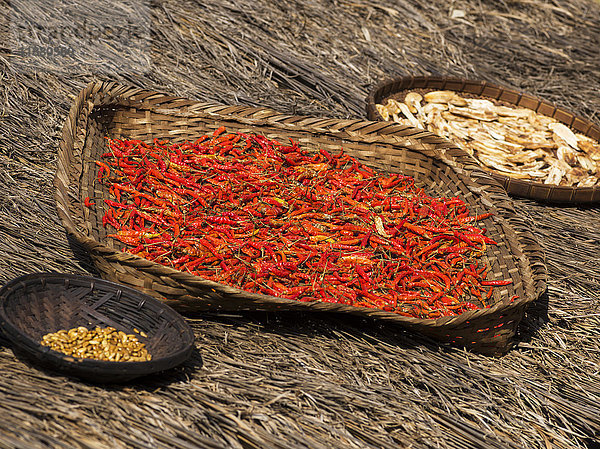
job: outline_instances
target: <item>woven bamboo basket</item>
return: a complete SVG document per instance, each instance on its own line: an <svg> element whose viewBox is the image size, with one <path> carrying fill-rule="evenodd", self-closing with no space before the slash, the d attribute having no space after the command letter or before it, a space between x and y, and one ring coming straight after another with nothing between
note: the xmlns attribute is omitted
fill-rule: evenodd
<svg viewBox="0 0 600 449"><path fill-rule="evenodd" d="M66 120L58 155L58 164L54 185L58 213L68 233L87 250L103 277L132 287L160 299L181 312L250 310L267 311L290 310L343 312L394 322L441 341L457 344L485 353L501 353L506 351L527 306L545 291L546 271L542 251L531 233L529 224L515 214L512 203L501 186L477 166L467 154L448 141L429 133L387 122L344 120L284 115L268 109L209 104L111 83L92 83L79 94ZM457 196L469 204L473 213L489 211L495 214L483 222L489 236L501 244L488 249L485 258L494 278L512 278L512 285L496 289L492 307L468 312L458 316L427 320L400 316L383 310L320 302L300 302L273 296L250 293L185 273L121 251L119 245L107 237L101 221L104 211L100 206L92 209L83 206L84 197L108 198L104 185L94 182L97 173L94 162L105 149L105 137L138 139L148 141L158 137L176 142L195 139L224 125L229 132L258 133L284 142L291 138L310 151L343 149L361 161L382 172L397 172L411 176L431 194L449 197Z"/></svg>
<svg viewBox="0 0 600 449"><path fill-rule="evenodd" d="M521 107L530 109L536 112L555 119L569 127L574 131L600 142L600 126L588 120L550 103L527 94L516 91L483 81L477 81L455 78L428 76L411 76L398 78L382 82L367 96L367 119L372 120L381 120L382 118L375 108L375 104L385 103L386 99L402 92L415 89L434 90L448 90L496 100ZM600 186L590 187L573 187L550 185L523 179L512 178L487 169L483 164L481 168L487 171L512 195L542 201L558 203L592 203L600 201Z"/></svg>
<svg viewBox="0 0 600 449"><path fill-rule="evenodd" d="M184 362L192 353L194 341L193 331L183 317L165 304L134 289L93 277L54 273L36 273L22 276L11 281L0 289L0 329L13 343L16 351L41 366L92 382L105 383L125 382L135 378L170 369ZM103 328L109 326L128 334L133 334L135 329L145 334L136 336L146 347L152 357L150 361L122 362L97 360L70 356L41 345L40 341L45 334L74 328L79 326L91 329L97 326Z"/></svg>

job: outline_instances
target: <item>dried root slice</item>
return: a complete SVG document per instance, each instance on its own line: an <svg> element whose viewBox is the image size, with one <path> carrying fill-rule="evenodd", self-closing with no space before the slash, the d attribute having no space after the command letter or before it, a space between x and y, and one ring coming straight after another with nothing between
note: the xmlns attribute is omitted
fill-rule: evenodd
<svg viewBox="0 0 600 449"><path fill-rule="evenodd" d="M575 166L578 162L578 151L568 146L559 146L556 152L557 158L571 166Z"/></svg>
<svg viewBox="0 0 600 449"><path fill-rule="evenodd" d="M598 178L597 176L589 176L583 179L582 179L577 183L577 187L592 187L597 184Z"/></svg>
<svg viewBox="0 0 600 449"><path fill-rule="evenodd" d="M504 117L517 118L528 118L533 112L532 110L523 108L514 108L506 106L495 106L495 111L498 115Z"/></svg>
<svg viewBox="0 0 600 449"><path fill-rule="evenodd" d="M573 168L567 172L565 177L568 185L579 184L586 179L590 177L587 174L584 169L578 168Z"/></svg>
<svg viewBox="0 0 600 449"><path fill-rule="evenodd" d="M422 109L421 102L423 101L423 97L419 94L415 92L410 92L405 96L404 102L409 108L412 113L422 113Z"/></svg>
<svg viewBox="0 0 600 449"><path fill-rule="evenodd" d="M584 154L577 154L576 157L577 161L580 165L582 167L586 170L590 172L595 172L597 168L597 165L588 157Z"/></svg>
<svg viewBox="0 0 600 449"><path fill-rule="evenodd" d="M451 91L432 91L434 92L429 92L424 95L424 100L429 103L439 103L446 104L450 103L458 96L455 92Z"/></svg>
<svg viewBox="0 0 600 449"><path fill-rule="evenodd" d="M575 134L565 125L561 123L553 123L547 126L554 132L555 137L562 140L570 146L576 149L578 148L578 140Z"/></svg>
<svg viewBox="0 0 600 449"><path fill-rule="evenodd" d="M600 144L592 142L591 140L578 140L578 148L589 156L593 160L600 161Z"/></svg>
<svg viewBox="0 0 600 449"><path fill-rule="evenodd" d="M399 108L401 112L411 125L418 128L422 128L421 124L412 113L409 108L409 106L404 103L399 103Z"/></svg>
<svg viewBox="0 0 600 449"><path fill-rule="evenodd" d="M382 118L386 121L388 121L390 116L387 107L380 104L376 104L375 106L377 111Z"/></svg>
<svg viewBox="0 0 600 449"><path fill-rule="evenodd" d="M487 110L471 108L460 107L450 106L449 110L452 114L476 120L485 121L493 121L497 119L497 115L495 112Z"/></svg>
<svg viewBox="0 0 600 449"><path fill-rule="evenodd" d="M548 184L559 185L566 172L562 169L557 166L553 166L550 170L547 177L544 181L545 184Z"/></svg>

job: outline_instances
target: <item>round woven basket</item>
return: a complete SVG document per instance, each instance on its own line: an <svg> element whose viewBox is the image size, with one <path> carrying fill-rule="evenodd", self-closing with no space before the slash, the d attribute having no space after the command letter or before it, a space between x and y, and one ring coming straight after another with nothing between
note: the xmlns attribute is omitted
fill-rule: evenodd
<svg viewBox="0 0 600 449"><path fill-rule="evenodd" d="M210 310L306 310L350 313L394 322L442 341L461 345L486 353L501 353L507 349L526 307L544 291L546 271L542 252L531 231L531 225L516 215L510 200L500 185L477 166L467 154L448 141L433 134L387 122L331 119L284 115L268 109L209 104L110 83L93 83L80 93L67 118L58 155L58 165L55 181L55 195L58 213L68 233L88 251L103 277L133 287L158 298L182 312ZM155 138L176 142L195 139L224 125L229 132L257 133L283 142L291 138L309 151L325 150L337 153L340 148L376 170L410 175L432 195L462 198L473 213L494 212L493 216L483 222L489 234L500 245L488 248L485 258L494 279L512 278L513 284L495 290L492 307L465 313L459 316L434 319L409 318L383 310L320 302L300 302L278 297L251 293L172 269L122 251L119 243L109 238L102 224L103 207L87 208L82 204L85 197L95 198L98 205L109 195L104 185L96 182L97 167L94 162L105 151L106 137L137 139L150 142Z"/></svg>
<svg viewBox="0 0 600 449"><path fill-rule="evenodd" d="M39 365L93 382L122 382L175 367L187 359L193 350L194 334L184 318L165 304L136 290L104 280L85 276L50 273L24 275L13 280L0 289L0 327L8 339L12 341L16 350ZM134 334L134 328L148 336L137 334L138 339L144 344L152 357L150 361L130 362L114 362L71 357L40 344L43 335L63 329L67 330L81 326L92 329L98 326L102 328L110 326L127 334Z"/></svg>
<svg viewBox="0 0 600 449"><path fill-rule="evenodd" d="M483 81L477 81L455 78L428 76L411 76L398 78L382 82L367 96L367 117L371 120L383 120L375 107L376 104L385 103L386 99L400 93L414 89L435 90L447 90L500 101L533 110L538 113L551 117L568 126L574 131L600 142L600 126L588 120L550 103L527 94L516 91ZM550 202L561 203L591 203L600 201L600 186L590 187L572 187L551 185L522 179L512 178L492 171L481 165L482 169L488 171L492 177L499 181L509 194L521 197Z"/></svg>

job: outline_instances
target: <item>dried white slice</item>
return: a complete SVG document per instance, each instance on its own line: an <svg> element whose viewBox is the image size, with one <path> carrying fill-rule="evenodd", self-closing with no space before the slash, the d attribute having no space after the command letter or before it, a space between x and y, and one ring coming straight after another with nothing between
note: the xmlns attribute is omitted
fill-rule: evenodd
<svg viewBox="0 0 600 449"><path fill-rule="evenodd" d="M589 176L587 172L583 169L579 167L575 167L568 171L567 172L565 177L568 185L573 185L577 184Z"/></svg>
<svg viewBox="0 0 600 449"><path fill-rule="evenodd" d="M544 150L540 149L532 150L525 149L511 156L511 161L516 163L529 164L534 162L537 164L539 160L540 165L539 169L546 164L545 159L547 154Z"/></svg>
<svg viewBox="0 0 600 449"><path fill-rule="evenodd" d="M467 107L469 104L467 100L457 94L455 94L453 98L449 101L449 104L452 105L462 107Z"/></svg>
<svg viewBox="0 0 600 449"><path fill-rule="evenodd" d="M379 216L375 216L374 219L375 226L378 234L385 238L390 238L390 235L386 232L384 227L382 218Z"/></svg>
<svg viewBox="0 0 600 449"><path fill-rule="evenodd" d="M399 124L408 126L412 126L412 125L409 120L405 119L398 115L394 113L392 116L393 121Z"/></svg>
<svg viewBox="0 0 600 449"><path fill-rule="evenodd" d="M469 136L473 139L470 143L474 145L480 144L481 145L492 151L497 151L505 157L509 162L514 162L513 156L518 154L524 150L523 145L514 144L509 142L496 140L490 137L487 133L479 132L472 132Z"/></svg>
<svg viewBox="0 0 600 449"><path fill-rule="evenodd" d="M552 149L556 148L556 144L551 140L543 139L534 135L525 136L510 132L505 133L505 141L521 145L525 148L533 150L541 148Z"/></svg>
<svg viewBox="0 0 600 449"><path fill-rule="evenodd" d="M545 160L552 167L556 167L566 173L568 171L572 169L572 168L569 164L550 155L548 155Z"/></svg>
<svg viewBox="0 0 600 449"><path fill-rule="evenodd" d="M496 116L496 107L493 102L483 99L468 99L467 102L470 109L474 109L480 111L484 111L493 112Z"/></svg>
<svg viewBox="0 0 600 449"><path fill-rule="evenodd" d="M596 185L599 181L598 177L594 176L589 176L580 180L576 187L592 187Z"/></svg>
<svg viewBox="0 0 600 449"><path fill-rule="evenodd" d="M438 113L444 111L448 109L448 107L446 104L436 103L428 103L423 106L422 112L427 115L428 115L433 112L433 113L438 112Z"/></svg>
<svg viewBox="0 0 600 449"><path fill-rule="evenodd" d="M547 177L548 173L549 172L529 172L525 174L525 177L530 179L533 178L539 178L539 181L542 181Z"/></svg>
<svg viewBox="0 0 600 449"><path fill-rule="evenodd" d="M393 99L388 99L386 106L390 114L397 114L400 112L400 108L398 102L397 102Z"/></svg>
<svg viewBox="0 0 600 449"><path fill-rule="evenodd" d="M426 120L428 130L436 134L446 137L448 137L448 133L446 128L448 122L446 121L440 116L436 114Z"/></svg>
<svg viewBox="0 0 600 449"><path fill-rule="evenodd" d="M592 160L600 160L600 144L595 143L588 140L578 140L578 148L582 151L586 153Z"/></svg>
<svg viewBox="0 0 600 449"><path fill-rule="evenodd" d="M544 181L545 184L559 185L562 179L566 172L567 171L563 170L557 166L553 166L550 170L547 177Z"/></svg>
<svg viewBox="0 0 600 449"><path fill-rule="evenodd" d="M504 176L507 176L511 178L522 179L531 179L531 177L524 173L518 170L511 170L506 168L502 169L497 169L486 164L485 164L487 168L488 169ZM545 175L545 173L543 177L547 176Z"/></svg>
<svg viewBox="0 0 600 449"><path fill-rule="evenodd" d="M413 127L416 127L421 128L421 124L411 112L409 108L405 103L399 102L398 105L401 112L403 114Z"/></svg>
<svg viewBox="0 0 600 449"><path fill-rule="evenodd" d="M488 121L492 121L497 118L497 114L492 111L475 109L471 108L457 107L450 104L449 110L452 114L461 116L477 120Z"/></svg>
<svg viewBox="0 0 600 449"><path fill-rule="evenodd" d="M508 157L512 160L514 155L518 154L527 149L524 145L507 141L502 141L504 142L498 142L499 147L504 149L507 153L509 153Z"/></svg>
<svg viewBox="0 0 600 449"><path fill-rule="evenodd" d="M506 159L506 152L502 149L492 145L486 144L486 142L475 140L469 142L469 146L475 150L478 155L484 154L488 156L494 157L502 161L507 164L511 163Z"/></svg>
<svg viewBox="0 0 600 449"><path fill-rule="evenodd" d="M546 164L544 160L534 159L527 162L520 166L519 165L519 169L528 174L533 173L537 174L541 173L545 173L544 171L540 171Z"/></svg>
<svg viewBox="0 0 600 449"><path fill-rule="evenodd" d="M500 141L505 141L505 135L501 132L488 124L482 124L482 126L493 139Z"/></svg>
<svg viewBox="0 0 600 449"><path fill-rule="evenodd" d="M579 153L576 157L580 165L586 170L587 170L592 173L596 171L596 164L586 155Z"/></svg>
<svg viewBox="0 0 600 449"><path fill-rule="evenodd" d="M419 93L415 92L410 92L404 97L404 102L409 108L412 113L416 113L420 115L422 114L422 110L421 101L423 101L423 97Z"/></svg>
<svg viewBox="0 0 600 449"><path fill-rule="evenodd" d="M558 159L565 162L571 166L575 166L578 161L577 159L578 151L569 146L563 146L558 146L556 153Z"/></svg>
<svg viewBox="0 0 600 449"><path fill-rule="evenodd" d="M379 114L383 119L383 120L388 121L390 117L389 111L388 110L385 106L380 104L376 104L375 106L377 111Z"/></svg>
<svg viewBox="0 0 600 449"><path fill-rule="evenodd" d="M479 120L468 117L454 114L448 110L440 113L442 117L449 122L460 123L467 126L472 127L476 127L479 122ZM449 106L450 109L454 106Z"/></svg>
<svg viewBox="0 0 600 449"><path fill-rule="evenodd" d="M548 128L552 130L555 135L561 139L570 146L576 149L578 148L577 144L578 140L572 130L565 125L561 123L552 123L548 125Z"/></svg>
<svg viewBox="0 0 600 449"><path fill-rule="evenodd" d="M548 127L550 124L557 123L555 119L536 113L532 111L527 120L530 125L539 130L548 130Z"/></svg>
<svg viewBox="0 0 600 449"><path fill-rule="evenodd" d="M489 155L481 153L477 156L480 161L489 167L494 168L498 170L509 172L520 173L511 166L501 157L494 155Z"/></svg>
<svg viewBox="0 0 600 449"><path fill-rule="evenodd" d="M523 108L514 108L506 106L496 106L495 111L498 115L503 117L520 118L528 118L533 112L532 110Z"/></svg>
<svg viewBox="0 0 600 449"><path fill-rule="evenodd" d="M454 136L464 139L468 139L469 138L469 134L468 129L466 129L458 123L456 122L446 122L445 128Z"/></svg>
<svg viewBox="0 0 600 449"><path fill-rule="evenodd" d="M447 104L457 95L454 91L434 91L424 94L424 100L429 103L443 103Z"/></svg>

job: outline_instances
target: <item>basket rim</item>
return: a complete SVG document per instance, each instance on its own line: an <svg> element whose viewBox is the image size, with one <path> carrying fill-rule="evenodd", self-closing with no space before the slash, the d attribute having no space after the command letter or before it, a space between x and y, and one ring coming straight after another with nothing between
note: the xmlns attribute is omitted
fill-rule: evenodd
<svg viewBox="0 0 600 449"><path fill-rule="evenodd" d="M380 101L395 93L415 88L422 88L421 83L430 83L438 85L440 90L449 90L462 93L467 85L479 88L480 92L473 94L498 100L503 95L515 96L517 100L513 104L539 112L542 108L552 112L551 117L568 126L572 129L573 123L579 123L586 131L574 130L584 134L594 131L600 137L600 125L545 100L527 93L487 81L447 76L401 76L384 80L375 85L366 98L366 113L369 120L382 120L374 105ZM495 179L512 195L551 203L570 204L575 205L600 202L600 185L588 187L559 186L507 176L489 169L470 156L487 173ZM538 103L536 110L526 105L531 103ZM483 95L484 92L497 92L497 95ZM396 89L397 86L407 84L406 88ZM571 117L570 121L565 121L562 116ZM423 87L427 89L434 87Z"/></svg>
<svg viewBox="0 0 600 449"><path fill-rule="evenodd" d="M30 354L35 353L62 364L68 365L74 368L77 373L93 372L94 375L102 375L123 374L129 376L136 376L149 374L173 367L187 359L193 350L195 337L193 331L184 318L167 304L130 287L111 281L91 276L51 272L42 272L22 275L13 279L0 288L0 330L17 348L25 351ZM181 348L165 356L147 361L130 361L120 362L100 360L70 356L42 345L27 333L15 326L12 319L6 312L4 298L11 293L33 283L45 284L46 281L61 279L111 287L121 291L128 296L136 297L166 313L169 317L176 321L179 327L182 344Z"/></svg>
<svg viewBox="0 0 600 449"><path fill-rule="evenodd" d="M87 108L110 106L134 107L138 110L149 110L171 113L177 115L202 115L223 123L233 122L257 126L268 126L282 130L289 130L326 134L346 140L398 146L417 151L428 157L436 158L473 184L477 191L487 199L486 206L495 209L505 225L514 232L521 252L519 262L521 274L525 264L530 275L521 277L528 294L513 301L505 298L488 308L465 312L457 316L432 319L413 318L378 310L377 318L400 322L410 327L429 328L460 324L479 317L496 314L519 307L524 308L539 297L546 288L546 272L543 253L525 221L515 214L511 201L500 184L474 164L469 155L451 142L427 131L396 124L391 125L381 121L347 120L288 115L266 108L221 105L182 98L154 91L123 86L112 82L92 82L80 92L70 111L65 124L59 150L59 163L54 182L57 212L67 231L88 250L101 252L103 257L124 260L158 274L172 277L181 282L209 287L220 293L247 298L259 304L265 302L289 306L297 310L309 310L304 306L311 305L313 310L360 313L372 309L317 301L308 303L272 296L252 293L211 281L152 262L135 255L116 251L79 231L71 218L68 197L59 191L65 187L59 175L65 175L64 159L73 148L73 141L79 128L78 117ZM534 243L535 249L526 256L523 249L527 242ZM477 171L475 180L468 178L466 167ZM502 198L495 203L489 198L488 191ZM408 136L400 137L394 133L399 130L408 131ZM515 229L508 221L520 224L519 229ZM460 160L462 164L452 163L453 159ZM536 263L532 264L531 257Z"/></svg>

